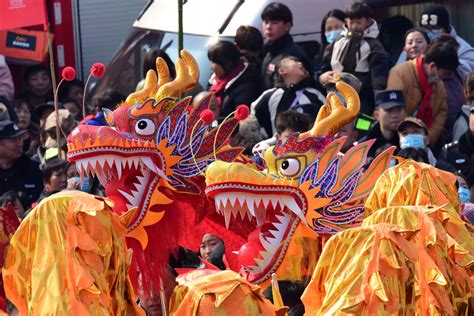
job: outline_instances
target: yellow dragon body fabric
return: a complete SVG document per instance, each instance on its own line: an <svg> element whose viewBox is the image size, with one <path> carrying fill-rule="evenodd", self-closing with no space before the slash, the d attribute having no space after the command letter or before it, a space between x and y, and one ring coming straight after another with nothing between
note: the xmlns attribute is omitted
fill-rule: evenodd
<svg viewBox="0 0 474 316"><path fill-rule="evenodd" d="M170 305L170 315L195 315L218 316L245 315L251 316L264 315L270 315L281 316L286 315L286 308L277 308L272 305L270 301L261 296L259 286L250 283L231 270L219 271L207 269L199 269L185 274L178 277L177 281L178 285L175 289Z"/></svg>
<svg viewBox="0 0 474 316"><path fill-rule="evenodd" d="M4 286L8 298L17 308L21 315L138 315L142 314L134 302L134 293L128 278L128 271L131 259L125 245L126 227L112 211L112 201L77 191L65 191L45 199L24 219L11 241L3 269Z"/></svg>
<svg viewBox="0 0 474 316"><path fill-rule="evenodd" d="M310 283L302 298L308 315L473 315L474 311L474 242L464 222L459 216L459 202L454 185L455 176L425 164L412 161L405 161L395 167L389 169L380 177L366 203L366 210L370 215L363 222L361 227L349 229L330 238L324 248Z"/></svg>

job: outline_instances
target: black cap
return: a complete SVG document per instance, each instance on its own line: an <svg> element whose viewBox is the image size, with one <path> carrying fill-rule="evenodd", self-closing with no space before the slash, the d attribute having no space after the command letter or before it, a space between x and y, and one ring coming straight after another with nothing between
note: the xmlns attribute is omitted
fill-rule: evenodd
<svg viewBox="0 0 474 316"><path fill-rule="evenodd" d="M14 122L7 120L3 120L5 121L0 121L0 140L8 139L16 137L21 135L27 132L27 130L21 130Z"/></svg>
<svg viewBox="0 0 474 316"><path fill-rule="evenodd" d="M386 110L395 107L403 107L405 106L405 102L403 94L404 93L400 90L383 90L381 91L377 91L375 94L375 106L379 106Z"/></svg>
<svg viewBox="0 0 474 316"><path fill-rule="evenodd" d="M419 21L421 27L434 28L443 28L449 32L450 30L450 21L449 14L446 8L440 5L433 4L425 8L421 14L420 19L420 23Z"/></svg>

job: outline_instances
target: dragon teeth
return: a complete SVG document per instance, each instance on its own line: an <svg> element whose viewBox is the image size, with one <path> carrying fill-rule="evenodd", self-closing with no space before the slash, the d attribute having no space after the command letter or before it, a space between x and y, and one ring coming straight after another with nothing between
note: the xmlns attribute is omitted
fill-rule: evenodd
<svg viewBox="0 0 474 316"><path fill-rule="evenodd" d="M292 197L282 196L281 198L283 202L287 207L290 210L297 215L304 224L308 225L306 218L303 212L296 202Z"/></svg>
<svg viewBox="0 0 474 316"><path fill-rule="evenodd" d="M229 195L229 199L232 207L234 207L236 201L236 197L235 195L231 195L230 197Z"/></svg>
<svg viewBox="0 0 474 316"><path fill-rule="evenodd" d="M262 198L264 208L266 209L268 206L270 201L271 200L265 197Z"/></svg>
<svg viewBox="0 0 474 316"><path fill-rule="evenodd" d="M228 229L229 229L230 222L231 212L225 212L224 210L225 225L227 230Z"/></svg>
<svg viewBox="0 0 474 316"><path fill-rule="evenodd" d="M294 199L288 196L272 195L261 196L254 194L248 194L239 192L235 193L224 192L216 195L215 200L217 212L224 216L226 227L229 227L231 218L237 218L239 213L244 220L247 213L250 220L255 217L258 226L264 225L266 218L266 209L270 204L272 208L280 211L287 207L299 217L304 223L305 220L303 212ZM291 218L289 214L284 213L275 215L276 219L273 223L273 229L269 230L266 238L261 235L259 237L261 243L265 250L262 259L258 261L256 266L249 267L250 270L260 270L264 265L269 263L265 259L271 260L272 254L279 247L283 240L284 233L288 228Z"/></svg>

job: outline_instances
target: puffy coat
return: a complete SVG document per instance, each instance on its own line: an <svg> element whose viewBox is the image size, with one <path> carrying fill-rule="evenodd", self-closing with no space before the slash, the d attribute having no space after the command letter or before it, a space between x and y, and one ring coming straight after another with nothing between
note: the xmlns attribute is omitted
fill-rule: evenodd
<svg viewBox="0 0 474 316"><path fill-rule="evenodd" d="M414 116L422 102L423 95L418 75L416 64L416 60L412 60L400 64L392 68L389 74L387 86L387 89L397 89L403 91L405 102L405 111L407 115ZM431 97L430 104L434 117L434 121L428 132L431 144L435 144L442 133L448 112L447 101L447 96L443 82L440 81L433 86Z"/></svg>

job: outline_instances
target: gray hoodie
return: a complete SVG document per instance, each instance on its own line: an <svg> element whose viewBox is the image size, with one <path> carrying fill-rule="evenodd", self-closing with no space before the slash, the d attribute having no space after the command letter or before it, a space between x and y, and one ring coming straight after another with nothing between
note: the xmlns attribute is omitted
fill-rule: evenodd
<svg viewBox="0 0 474 316"><path fill-rule="evenodd" d="M455 122L453 128L453 137L452 141L458 141L461 136L469 129L469 119L470 111L471 107L474 107L474 102L470 103L472 104L467 104L462 106L460 115L459 116Z"/></svg>
<svg viewBox="0 0 474 316"><path fill-rule="evenodd" d="M458 56L460 64L458 68L462 75L463 79L467 77L470 73L474 71L474 48L462 38L458 36L453 26L451 26L451 30L450 35L454 37L457 41L460 46L458 50Z"/></svg>

